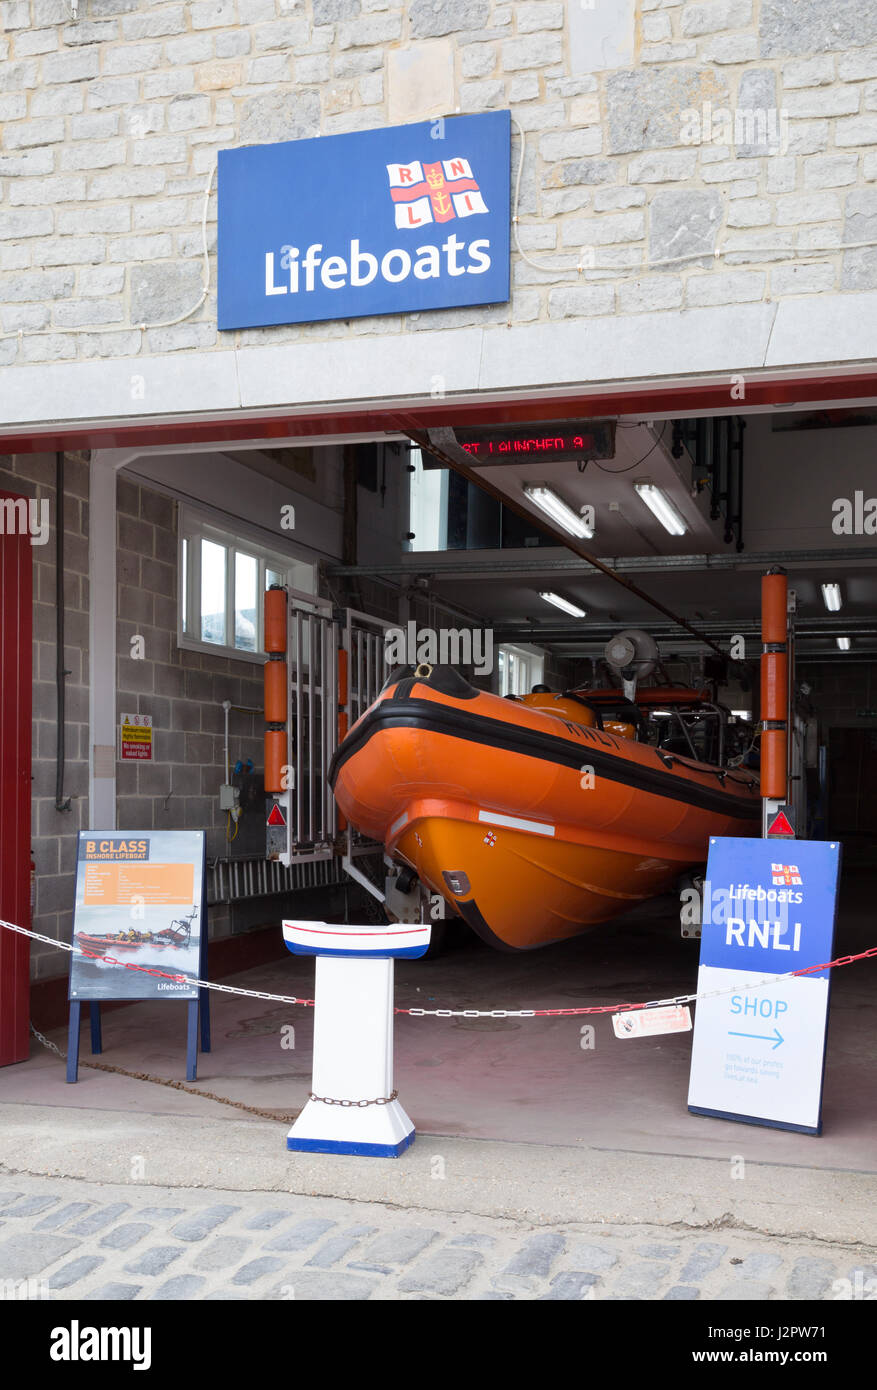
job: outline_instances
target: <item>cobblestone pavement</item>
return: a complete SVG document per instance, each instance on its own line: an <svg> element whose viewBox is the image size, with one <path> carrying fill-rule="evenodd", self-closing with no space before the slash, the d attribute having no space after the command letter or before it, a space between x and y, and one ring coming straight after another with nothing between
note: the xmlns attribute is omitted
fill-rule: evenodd
<svg viewBox="0 0 877 1390"><path fill-rule="evenodd" d="M366 1300L444 1299L471 1300L716 1300L877 1299L877 1248L802 1239L783 1239L735 1230L693 1231L675 1227L582 1224L544 1227L502 1218L399 1208L384 1204L286 1194L91 1184L70 1179L0 1176L0 1297L101 1300Z"/></svg>

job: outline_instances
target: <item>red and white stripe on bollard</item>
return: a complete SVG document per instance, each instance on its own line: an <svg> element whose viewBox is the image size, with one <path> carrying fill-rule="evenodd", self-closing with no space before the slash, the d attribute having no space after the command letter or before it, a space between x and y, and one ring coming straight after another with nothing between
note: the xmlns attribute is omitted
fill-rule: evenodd
<svg viewBox="0 0 877 1390"><path fill-rule="evenodd" d="M398 1100L393 1081L394 959L421 957L427 950L430 938L430 924L350 925L303 921L283 921L283 934L288 949L295 954L316 956L316 973L312 1095L288 1134L287 1147L293 1151L397 1157L414 1141L415 1127Z"/></svg>

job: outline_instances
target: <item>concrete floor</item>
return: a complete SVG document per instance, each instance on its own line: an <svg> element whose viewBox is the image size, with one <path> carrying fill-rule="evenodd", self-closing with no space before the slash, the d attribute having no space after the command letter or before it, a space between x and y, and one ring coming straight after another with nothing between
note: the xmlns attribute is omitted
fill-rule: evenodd
<svg viewBox="0 0 877 1390"><path fill-rule="evenodd" d="M691 1034L631 1040L616 1040L609 1018L473 1020L399 1017L396 1032L396 1085L421 1134L648 1154L724 1159L741 1154L754 1163L877 1173L877 1029L873 1023L877 984L877 958L837 970L834 978L825 1087L824 1134L819 1138L689 1115L686 1106ZM519 1008L597 1004L671 996L695 989L698 945L680 939L673 901L662 900L565 945L526 955L498 955L468 934L437 960L398 963L397 1004L457 1008ZM285 1117L301 1108L309 1091L313 1013L309 1009L213 995L213 1052L200 1058L198 1088ZM76 1086L66 1086L62 1064L35 1042L29 1062L0 1071L0 1105L50 1106L170 1116L243 1118L241 1114L190 1092L84 1069ZM133 1005L105 1017L103 1063L174 1080L184 1076L185 1010L165 1001ZM844 883L836 954L852 953L877 943L873 903L877 876L856 873ZM247 972L227 984L312 996L313 963L293 956ZM592 1021L596 1027L594 1050L581 1049L581 1026ZM295 1027L295 1050L283 1047L283 1024ZM63 1033L51 1037L64 1048Z"/></svg>

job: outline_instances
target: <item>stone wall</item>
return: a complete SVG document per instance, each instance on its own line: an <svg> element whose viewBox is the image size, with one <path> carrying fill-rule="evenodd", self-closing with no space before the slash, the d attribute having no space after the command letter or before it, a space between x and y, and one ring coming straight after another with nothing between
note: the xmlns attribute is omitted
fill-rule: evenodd
<svg viewBox="0 0 877 1390"><path fill-rule="evenodd" d="M0 365L225 348L233 335L216 333L214 293L182 324L149 328L199 303L202 282L200 221L206 183L221 148L372 128L433 115L510 107L515 120L514 168L525 142L511 305L241 332L235 342L282 342L485 322L518 324L733 304L877 287L877 90L877 0L687 0L533 1L511 4L488 0L203 0L82 0L79 22L71 22L65 0L8 0L0 5L0 319ZM210 250L215 244L215 196L209 212Z"/></svg>

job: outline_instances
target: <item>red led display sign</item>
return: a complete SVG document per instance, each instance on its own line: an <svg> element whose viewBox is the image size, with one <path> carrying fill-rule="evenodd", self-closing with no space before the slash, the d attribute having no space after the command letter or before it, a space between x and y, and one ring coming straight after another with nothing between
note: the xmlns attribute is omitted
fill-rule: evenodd
<svg viewBox="0 0 877 1390"><path fill-rule="evenodd" d="M457 441L479 466L507 464L520 461L546 462L611 459L615 452L615 421L589 421L580 423L565 421L523 426L459 429L455 431Z"/></svg>

